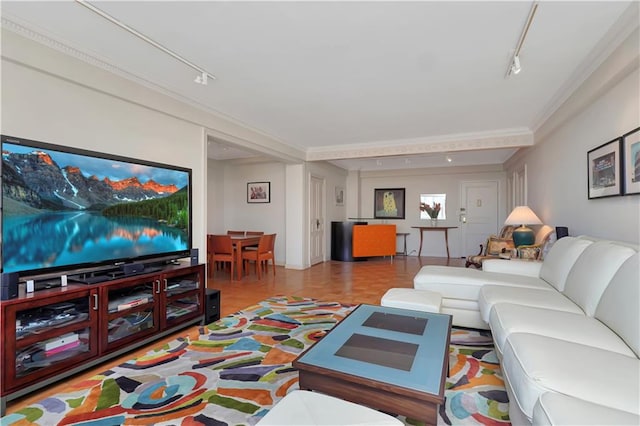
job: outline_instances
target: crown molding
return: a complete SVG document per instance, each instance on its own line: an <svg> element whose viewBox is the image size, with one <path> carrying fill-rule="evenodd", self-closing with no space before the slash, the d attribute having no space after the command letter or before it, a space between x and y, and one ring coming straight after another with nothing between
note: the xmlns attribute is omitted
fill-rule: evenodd
<svg viewBox="0 0 640 426"><path fill-rule="evenodd" d="M149 81L136 75L130 73L102 59L71 46L70 43L61 41L52 36L45 34L40 30L31 29L27 23L20 23L21 20L15 17L8 18L3 15L0 19L1 27L21 36L84 62L145 86L173 97L178 95Z"/></svg>
<svg viewBox="0 0 640 426"><path fill-rule="evenodd" d="M533 132L526 128L506 129L496 131L445 135L446 136L404 139L368 143L311 148L307 151L307 161L329 160L392 156L462 151L483 149L514 148L529 146L534 144Z"/></svg>

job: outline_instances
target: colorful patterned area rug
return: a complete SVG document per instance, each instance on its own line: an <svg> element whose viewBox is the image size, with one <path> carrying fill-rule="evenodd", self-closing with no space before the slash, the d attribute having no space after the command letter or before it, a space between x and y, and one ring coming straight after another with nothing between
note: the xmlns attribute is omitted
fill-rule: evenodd
<svg viewBox="0 0 640 426"><path fill-rule="evenodd" d="M186 337L177 339L138 358L133 359L88 380L71 383L67 390L2 418L0 425L81 425L85 426L128 425L253 425L289 391L298 388L298 373L290 364L301 352L318 340L355 307L334 302L324 302L309 298L277 296L196 330ZM508 425L508 401L489 332L453 328L451 338L450 375L446 385L446 403L441 406L438 424L469 424ZM400 417L408 425L418 425L422 423Z"/></svg>

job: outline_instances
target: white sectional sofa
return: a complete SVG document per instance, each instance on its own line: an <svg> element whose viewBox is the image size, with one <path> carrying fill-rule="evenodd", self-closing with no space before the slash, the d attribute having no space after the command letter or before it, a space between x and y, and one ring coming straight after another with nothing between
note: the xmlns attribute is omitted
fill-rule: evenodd
<svg viewBox="0 0 640 426"><path fill-rule="evenodd" d="M529 262L498 260L485 261L482 271L457 268L424 266L414 280L414 288L441 292L443 312L452 314L455 325L485 328L491 329L504 376L510 404L510 416L513 424L638 424L640 416L640 258L637 245L584 237L567 237L556 242L543 262ZM602 415L585 415L592 412Z"/></svg>

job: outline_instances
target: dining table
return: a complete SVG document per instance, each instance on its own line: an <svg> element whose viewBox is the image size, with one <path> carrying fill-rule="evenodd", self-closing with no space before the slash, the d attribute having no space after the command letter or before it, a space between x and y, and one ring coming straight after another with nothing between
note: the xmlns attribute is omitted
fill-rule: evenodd
<svg viewBox="0 0 640 426"><path fill-rule="evenodd" d="M256 246L259 244L261 236L259 235L231 235L231 239L234 249L236 269L236 279L241 281L243 268L242 265L242 251L243 247Z"/></svg>

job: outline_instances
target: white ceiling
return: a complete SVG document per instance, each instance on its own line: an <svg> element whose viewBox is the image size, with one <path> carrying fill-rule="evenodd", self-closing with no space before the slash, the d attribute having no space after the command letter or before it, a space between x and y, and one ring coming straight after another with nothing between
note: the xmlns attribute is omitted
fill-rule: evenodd
<svg viewBox="0 0 640 426"><path fill-rule="evenodd" d="M479 164L502 164L521 146L532 145L532 134L614 47L633 15L628 8L632 1L542 1L539 6L520 53L522 73L506 77L509 63L532 5L530 1L411 1L246 2L242 1L91 1L93 5L216 76L205 86L194 83L196 71L73 1L43 2L2 1L2 25L9 29L24 28L69 47L110 66L120 74L245 125L306 153L309 160L327 159L347 169L367 169ZM256 155L225 140L211 139L209 156L222 159Z"/></svg>

